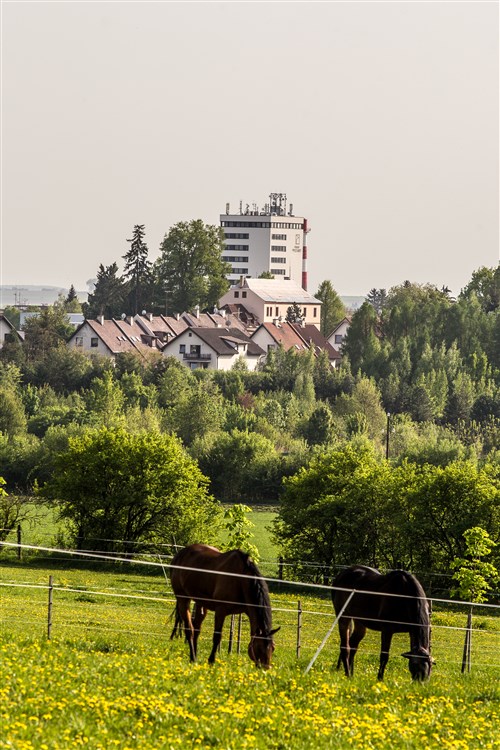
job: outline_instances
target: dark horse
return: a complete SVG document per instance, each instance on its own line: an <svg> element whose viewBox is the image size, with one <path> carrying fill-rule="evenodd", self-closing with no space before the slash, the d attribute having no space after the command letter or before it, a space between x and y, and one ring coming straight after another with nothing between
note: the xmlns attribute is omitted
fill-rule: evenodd
<svg viewBox="0 0 500 750"><path fill-rule="evenodd" d="M403 570L394 570L384 575L372 568L360 565L354 565L340 572L333 581L332 600L337 617L347 600L351 591L356 590L339 620L339 628L341 648L337 669L342 662L347 677L353 675L353 661L358 647L368 628L381 632L381 648L378 678L382 681L389 656L390 645L394 633L408 632L410 636L410 650L402 655L408 659L410 672L414 680L423 680L429 678L433 660L430 654L430 628L429 605L424 591L418 580L411 574ZM351 620L354 624L351 629Z"/></svg>
<svg viewBox="0 0 500 750"><path fill-rule="evenodd" d="M257 666L269 667L274 649L273 636L279 628L273 630L271 609L268 588L257 567L242 550L232 550L224 553L213 547L201 544L193 544L182 549L172 558L170 575L173 590L176 597L176 622L171 638L175 635L183 622L186 639L189 645L191 661L196 661L197 643L201 627L208 610L213 610L215 614L213 645L208 663L213 663L221 640L223 626L226 615L245 613L249 617L251 638L247 653ZM191 600L196 603L191 617L190 604Z"/></svg>

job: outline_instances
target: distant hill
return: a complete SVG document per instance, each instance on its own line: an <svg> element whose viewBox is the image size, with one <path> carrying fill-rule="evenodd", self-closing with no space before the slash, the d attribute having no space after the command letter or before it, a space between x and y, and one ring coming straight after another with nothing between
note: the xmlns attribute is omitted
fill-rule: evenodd
<svg viewBox="0 0 500 750"><path fill-rule="evenodd" d="M57 301L60 294L67 296L70 288L65 288L53 286L21 285L0 285L0 307L11 306L50 305ZM88 293L76 290L80 302L87 301Z"/></svg>
<svg viewBox="0 0 500 750"><path fill-rule="evenodd" d="M347 309L353 311L357 309L362 305L365 300L365 296L344 296L340 295L340 297Z"/></svg>

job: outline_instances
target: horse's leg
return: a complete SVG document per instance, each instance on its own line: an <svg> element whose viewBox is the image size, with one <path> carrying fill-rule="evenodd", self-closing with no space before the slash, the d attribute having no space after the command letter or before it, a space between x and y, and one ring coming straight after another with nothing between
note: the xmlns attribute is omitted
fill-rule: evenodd
<svg viewBox="0 0 500 750"><path fill-rule="evenodd" d="M210 664L213 664L215 661L217 651L221 642L222 632L225 616L220 610L216 610L215 613L214 623L213 644L211 653L208 660Z"/></svg>
<svg viewBox="0 0 500 750"><path fill-rule="evenodd" d="M380 664L378 674L378 679L383 680L385 669L389 658L389 654L393 633L389 630L383 630L381 633L381 643Z"/></svg>
<svg viewBox="0 0 500 750"><path fill-rule="evenodd" d="M350 622L348 619L341 618L339 621L340 649L339 663L341 661L344 667L345 674L348 678L350 676L349 657L349 646L350 632L349 628Z"/></svg>
<svg viewBox="0 0 500 750"><path fill-rule="evenodd" d="M195 656L197 655L197 646L198 640L200 633L202 624L205 618L207 613L207 609L203 607L199 603L195 602L194 610L192 620L194 634L193 637L193 644Z"/></svg>
<svg viewBox="0 0 500 750"><path fill-rule="evenodd" d="M353 675L354 662L354 658L356 654L359 644L364 637L366 633L366 627L358 621L354 621L354 626L353 630L350 635L349 640L349 659L350 675Z"/></svg>
<svg viewBox="0 0 500 750"><path fill-rule="evenodd" d="M177 605L178 613L184 625L184 629L186 640L188 643L190 651L190 660L194 662L196 661L196 653L194 645L194 632L191 618L190 607L190 599L183 597L179 597L177 600Z"/></svg>

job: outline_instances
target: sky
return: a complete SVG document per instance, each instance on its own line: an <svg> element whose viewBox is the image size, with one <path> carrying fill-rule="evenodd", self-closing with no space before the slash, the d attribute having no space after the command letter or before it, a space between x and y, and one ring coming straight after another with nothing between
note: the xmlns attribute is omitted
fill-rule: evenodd
<svg viewBox="0 0 500 750"><path fill-rule="evenodd" d="M286 193L296 215L308 218L308 288L313 294L326 278L340 295L365 295L372 287L388 289L405 281L447 287L456 295L470 281L473 271L499 262L499 6L497 1L279 2L7 2L1 2L2 25L1 166L2 198L0 284L62 286L87 291L87 281L95 278L100 264L118 263L121 271L134 225L145 224L150 261L157 259L162 238L176 222L197 219L216 225L228 202L236 213L240 202L264 206L271 192Z"/></svg>

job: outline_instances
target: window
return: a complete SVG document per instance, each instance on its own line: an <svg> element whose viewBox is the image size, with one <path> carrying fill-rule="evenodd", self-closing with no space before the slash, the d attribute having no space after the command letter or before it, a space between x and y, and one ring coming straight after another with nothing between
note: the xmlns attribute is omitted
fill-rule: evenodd
<svg viewBox="0 0 500 750"><path fill-rule="evenodd" d="M179 353L184 354L186 350L186 345L184 344L180 344L179 347Z"/></svg>
<svg viewBox="0 0 500 750"><path fill-rule="evenodd" d="M244 291L242 293L242 298L246 298L247 297L247 293L248 292Z"/></svg>
<svg viewBox="0 0 500 750"><path fill-rule="evenodd" d="M275 311L275 316L278 317L279 315L279 307L276 306Z"/></svg>
<svg viewBox="0 0 500 750"><path fill-rule="evenodd" d="M286 275L286 269L271 269L270 272L271 274L276 275Z"/></svg>
<svg viewBox="0 0 500 750"><path fill-rule="evenodd" d="M232 263L247 263L248 261L248 256L223 256L222 259L227 262Z"/></svg>
<svg viewBox="0 0 500 750"><path fill-rule="evenodd" d="M272 234L271 240L285 240L286 242L287 236L287 235L285 234Z"/></svg>
<svg viewBox="0 0 500 750"><path fill-rule="evenodd" d="M227 244L224 249L226 251L244 251L248 252L250 247L246 244Z"/></svg>
<svg viewBox="0 0 500 750"><path fill-rule="evenodd" d="M343 336L340 334L335 334L334 340L336 344L341 344L343 340Z"/></svg>
<svg viewBox="0 0 500 750"><path fill-rule="evenodd" d="M228 239L249 239L249 234L247 233L225 233L225 238Z"/></svg>
<svg viewBox="0 0 500 750"><path fill-rule="evenodd" d="M239 298L239 291L235 291L234 294L234 298Z"/></svg>
<svg viewBox="0 0 500 750"><path fill-rule="evenodd" d="M274 252L286 252L286 246L275 245L271 245L271 251Z"/></svg>
<svg viewBox="0 0 500 750"><path fill-rule="evenodd" d="M315 306L313 309L313 317L316 318L317 316L317 309Z"/></svg>
<svg viewBox="0 0 500 750"><path fill-rule="evenodd" d="M90 341L91 345L92 348L98 347L98 338L96 337L91 337Z"/></svg>
<svg viewBox="0 0 500 750"><path fill-rule="evenodd" d="M75 338L75 346L78 347L83 347L83 337L78 336L76 337Z"/></svg>
<svg viewBox="0 0 500 750"><path fill-rule="evenodd" d="M232 269L231 273L236 274L244 275L248 274L248 268L240 268L236 267Z"/></svg>
<svg viewBox="0 0 500 750"><path fill-rule="evenodd" d="M284 264L288 263L287 262L287 259L284 257L271 257L271 263Z"/></svg>
<svg viewBox="0 0 500 750"><path fill-rule="evenodd" d="M266 308L266 316L271 317L272 315L272 308L273 307L269 306L267 307Z"/></svg>

